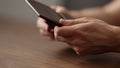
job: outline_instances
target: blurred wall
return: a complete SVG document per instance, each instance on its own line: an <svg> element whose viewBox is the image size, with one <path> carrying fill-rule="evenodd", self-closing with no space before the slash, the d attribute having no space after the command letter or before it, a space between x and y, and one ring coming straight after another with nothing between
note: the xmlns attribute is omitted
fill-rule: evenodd
<svg viewBox="0 0 120 68"><path fill-rule="evenodd" d="M64 6L67 6L65 7L71 10L82 9L91 7L98 6L98 7L103 6L111 1L112 0L64 0L64 4L63 2Z"/></svg>
<svg viewBox="0 0 120 68"><path fill-rule="evenodd" d="M28 20L26 19L31 20L36 20L37 16L36 15L26 3L24 0L0 0L0 17L6 17L10 18L8 17L12 18L23 19ZM60 0L36 0L39 1L45 4L50 5L54 5L62 3L58 1Z"/></svg>
<svg viewBox="0 0 120 68"><path fill-rule="evenodd" d="M14 19L15 18L19 20L20 19L22 19L32 21L36 21L37 17L36 15L26 3L24 0L0 0L0 17L4 17L13 18ZM63 5L70 9L77 9L79 8L90 7L92 4L93 6L98 5L102 5L108 2L109 1L111 0L92 0L94 1L90 0L92 1L86 0L36 0L39 1L45 4L50 5L62 5L63 2Z"/></svg>

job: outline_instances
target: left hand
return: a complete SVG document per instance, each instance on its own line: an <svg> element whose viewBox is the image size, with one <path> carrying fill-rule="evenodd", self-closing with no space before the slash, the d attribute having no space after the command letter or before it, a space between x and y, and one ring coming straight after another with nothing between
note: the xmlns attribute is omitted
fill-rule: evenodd
<svg viewBox="0 0 120 68"><path fill-rule="evenodd" d="M52 9L58 13L63 13L71 16L70 10L69 10L66 8L62 6L59 6L55 5L57 6L53 5L49 7L53 8Z"/></svg>
<svg viewBox="0 0 120 68"><path fill-rule="evenodd" d="M60 20L60 23L64 25L63 27L55 27L54 30L55 39L59 41L64 42L70 45L75 51L81 55L96 54L107 52L108 52L112 49L110 48L114 46L116 41L114 29L114 26L110 25L103 21L97 19L89 18L79 18L81 19L67 20Z"/></svg>

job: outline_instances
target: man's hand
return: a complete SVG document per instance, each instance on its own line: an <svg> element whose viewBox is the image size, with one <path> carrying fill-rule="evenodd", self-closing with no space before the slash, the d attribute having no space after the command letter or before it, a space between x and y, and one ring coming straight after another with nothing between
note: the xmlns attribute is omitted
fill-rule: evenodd
<svg viewBox="0 0 120 68"><path fill-rule="evenodd" d="M47 38L47 39L54 40L54 35L53 30L54 26L52 25L48 25L46 20L42 19L44 18L39 18L37 22L37 27L39 28L40 34Z"/></svg>
<svg viewBox="0 0 120 68"><path fill-rule="evenodd" d="M42 18L39 18L37 22L37 25L40 30L40 32L41 34L49 39L55 40L54 39L54 35L53 30L55 26L53 25L48 25L47 22L49 22ZM50 7L58 13L61 13L70 14L68 10L65 8L61 6L52 6Z"/></svg>
<svg viewBox="0 0 120 68"><path fill-rule="evenodd" d="M71 14L69 10L66 8L62 6L52 6L50 7L58 13L62 13L70 15Z"/></svg>
<svg viewBox="0 0 120 68"><path fill-rule="evenodd" d="M96 54L107 52L109 52L111 49L111 47L115 46L116 40L115 26L112 26L108 24L103 21L97 19L89 18L78 18L80 19L68 20L60 20L60 23L64 25L63 27L55 27L54 31L55 39L56 40L67 43L78 53L81 55Z"/></svg>

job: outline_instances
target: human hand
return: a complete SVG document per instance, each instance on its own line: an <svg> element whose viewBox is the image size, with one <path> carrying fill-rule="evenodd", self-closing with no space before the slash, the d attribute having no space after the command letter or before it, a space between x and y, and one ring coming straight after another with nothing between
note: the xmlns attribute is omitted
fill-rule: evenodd
<svg viewBox="0 0 120 68"><path fill-rule="evenodd" d="M50 25L46 24L50 21L47 21L44 19L40 17L37 22L37 25L40 30L40 32L43 36L48 38L54 40L54 35L53 30L55 26L56 25L48 24ZM52 6L50 7L58 13L62 13L69 14L69 11L65 8L61 6Z"/></svg>
<svg viewBox="0 0 120 68"><path fill-rule="evenodd" d="M78 53L81 55L96 54L104 53L106 52L110 52L111 48L111 47L115 46L116 40L115 36L116 36L115 32L113 31L115 31L114 26L112 26L108 24L103 21L97 19L89 18L78 18L80 19L68 20L60 20L60 23L64 25L63 27L55 27L54 31L55 39L55 40L67 43L68 44Z"/></svg>
<svg viewBox="0 0 120 68"><path fill-rule="evenodd" d="M54 35L53 30L55 25L49 24L48 26L47 22L49 22L44 19L39 17L38 21L37 22L37 27L39 28L40 34L44 36L46 38L52 40L54 40Z"/></svg>
<svg viewBox="0 0 120 68"><path fill-rule="evenodd" d="M69 10L66 8L62 6L54 6L54 5L50 7L58 13L63 13L68 15L71 16L70 14L71 14Z"/></svg>

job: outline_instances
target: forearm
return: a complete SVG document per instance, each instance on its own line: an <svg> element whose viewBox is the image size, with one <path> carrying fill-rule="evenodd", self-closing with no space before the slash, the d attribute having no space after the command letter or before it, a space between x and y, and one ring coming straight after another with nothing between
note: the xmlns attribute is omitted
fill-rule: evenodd
<svg viewBox="0 0 120 68"><path fill-rule="evenodd" d="M83 17L91 17L95 18L106 21L107 22L113 22L110 20L114 20L110 18L112 17L110 16L106 13L102 7L94 7L96 8L91 8L85 9L78 11L71 11L71 15L76 18Z"/></svg>

